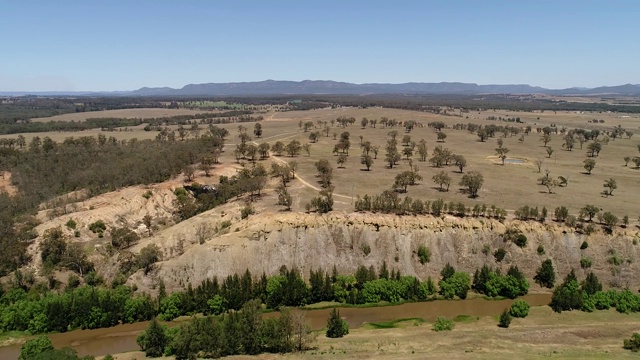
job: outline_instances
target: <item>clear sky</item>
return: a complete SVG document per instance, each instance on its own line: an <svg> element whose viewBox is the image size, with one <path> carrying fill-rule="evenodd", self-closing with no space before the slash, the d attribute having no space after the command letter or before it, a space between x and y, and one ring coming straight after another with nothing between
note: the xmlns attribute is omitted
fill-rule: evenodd
<svg viewBox="0 0 640 360"><path fill-rule="evenodd" d="M333 80L359 83L374 82L392 83L457 81L484 84L513 84L524 83L552 88L579 86L590 87L631 83L640 84L640 0L536 0L348 1L293 1L263 0L248 1L80 0L75 1L55 0L0 0L0 91L40 91L131 90L146 86L180 87L189 83L277 80Z"/></svg>

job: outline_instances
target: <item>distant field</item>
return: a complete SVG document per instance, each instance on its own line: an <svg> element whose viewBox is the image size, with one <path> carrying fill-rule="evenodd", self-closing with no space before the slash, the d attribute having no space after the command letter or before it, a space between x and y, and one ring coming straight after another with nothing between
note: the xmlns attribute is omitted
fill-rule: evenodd
<svg viewBox="0 0 640 360"><path fill-rule="evenodd" d="M429 162L419 162L415 153L413 159L424 179L417 184L408 188L407 196L429 200L442 198L448 201L463 202L468 206L479 204L496 205L512 211L525 205L547 207L551 219L554 207L566 205L573 214L587 204L593 204L606 211L611 211L619 217L628 215L633 224L640 214L640 196L636 193L639 187L640 170L624 165L624 156L640 156L637 147L640 142L638 114L623 119L617 114L558 112L511 112L503 110L463 113L463 117L444 116L421 112L382 108L342 108L307 111L277 112L264 115L262 139L254 139L257 143L281 140L286 143L295 138L306 144L309 135L298 128L298 121L330 121L340 116L356 117L356 123L344 129L334 126L326 138L323 133L318 143L311 144L311 156L303 154L293 158L282 156L281 160L299 162L299 174L310 186L319 187L314 163L324 157L334 165L335 210L353 211L352 197L378 194L391 187L397 174L410 168L404 157L395 168L389 170L384 160L384 148L388 132L394 130L398 131L399 151L403 148L400 142L405 134L404 129L397 126L385 129L380 123L374 128L361 129L359 122L362 117L379 119L383 116L400 120L414 119L424 124L423 128L417 127L409 135L413 141L426 140L430 158L435 146L439 145L465 157L469 165L464 172L476 170L484 174L484 184L477 199L471 199L461 192L458 184L462 176L454 167L433 168ZM617 139L604 146L591 176L584 174L583 162L586 158L586 142L582 150L577 143L572 152L562 149L562 135L553 135L549 145L556 150L549 159L536 131L525 137L524 143L520 143L517 136L504 138L504 147L509 148L508 158L524 160L523 164L500 165L495 155L496 137L480 143L476 135L463 130L443 129L448 136L443 144L436 142L436 132L425 125L430 121L442 121L450 127L457 123L468 123L541 127L552 124L569 127L611 129L618 124L637 133L630 139ZM96 130L77 132L57 132L24 134L28 142L34 136L48 136L57 141L61 141L70 136L95 136L101 133L121 139L154 139L158 133L154 131L143 131L142 125L125 131L103 132ZM344 168L337 169L337 157L332 154L334 144L333 133L339 134L344 131L350 132L351 138L350 154ZM536 181L544 174L539 173L533 162L538 159L543 159L542 170L548 169L552 177L569 177L568 186L555 188L552 195ZM382 148L369 173L363 170L360 160L359 136ZM316 192L312 187L294 181L292 191L295 196L293 210L304 211L304 206ZM238 140L237 123L221 125L230 131L226 151L220 159L226 163L236 162L232 152ZM139 109L135 110L115 110L122 116L159 116L163 114L190 113L185 110ZM446 171L452 179L450 192L440 192L431 177L442 170ZM602 196L604 180L614 177L618 186L612 197ZM487 116L520 117L524 124L485 120ZM93 113L71 114L75 116L114 116L114 111ZM606 120L596 124L586 122L594 118ZM244 123L246 127L252 135L253 123ZM16 134L0 138L16 138Z"/></svg>
<svg viewBox="0 0 640 360"><path fill-rule="evenodd" d="M586 204L594 204L606 211L612 211L621 218L627 213L633 223L640 213L640 197L637 193L640 170L624 165L623 156L640 156L637 147L640 142L640 135L613 141L604 146L591 176L584 174L583 162L586 158L586 142L582 151L578 143L572 151L562 150L562 135L553 135L549 145L556 150L549 159L538 134L534 132L526 137L524 143L520 143L517 136L504 138L504 147L509 148L508 158L522 159L525 163L501 165L495 156L496 138L491 138L485 142L479 142L476 135L463 130L444 129L448 136L444 143L437 143L435 130L426 127L427 122L439 120L450 126L460 122L503 125L519 125L512 123L482 120L489 114L497 116L519 116L526 123L519 126L543 126L552 123L575 127L586 127L588 118L605 118L605 124L590 124L601 129L611 129L613 124L624 123L623 127L636 121L636 130L638 119L617 119L617 114L555 114L511 113L504 111L471 114L469 119L390 109L373 108L368 109L342 109L276 113L267 117L263 125L265 140L272 144L280 138L286 143L293 139L308 142L308 134L298 129L298 121L329 121L339 116L356 117L356 123L344 129L335 127L331 129L329 138L322 135L319 142L311 145L311 157L303 153L295 158L281 157L287 161L296 160L299 165L299 174L311 184L318 186L314 162L325 157L334 165L335 194L346 195L335 199L347 202L343 209L353 209L350 204L351 196L380 193L391 188L396 174L409 169L407 160L401 160L399 166L389 169L384 161L384 148L388 131L397 130L399 143L405 134L403 127L385 128L379 124L374 128L361 129L359 122L362 117L377 118L384 116L400 120L413 119L423 122L424 128L416 128L409 134L414 141L426 139L430 158L435 146L440 145L466 157L468 165L464 172L476 170L484 174L484 184L477 199L471 199L459 191L458 183L462 176L454 167L433 168L429 162L419 162L415 153L413 160L424 179L417 185L408 187L408 196L425 200L443 198L447 201L463 202L469 206L477 203L492 204L511 210L527 205L548 207L550 219L554 208L561 205L567 206L573 214ZM337 169L337 157L332 154L334 144L333 133L339 134L347 130L351 135L350 155L344 169ZM564 176L569 178L568 186L555 188L552 195L536 181L544 174L538 173L534 161L538 159L543 159L542 170L548 169L552 177ZM360 163L360 134L364 139L382 147L369 173ZM450 192L440 192L431 177L442 169L452 177ZM614 178L619 186L611 197L602 196L604 180ZM237 126L232 126L230 130L235 136ZM229 143L237 142L237 138L230 138ZM400 143L398 149L403 151Z"/></svg>
<svg viewBox="0 0 640 360"><path fill-rule="evenodd" d="M202 111L182 109L145 108L138 109L126 109L114 110L98 111L74 113L65 114L42 118L33 118L32 121L37 122L60 121L83 121L90 118L149 118L182 115L190 115L209 112L216 113L216 111Z"/></svg>
<svg viewBox="0 0 640 360"><path fill-rule="evenodd" d="M235 103L228 103L224 101L191 101L182 103L182 106L193 108L197 108L201 107L203 108L222 107L232 109L239 109L244 107L246 105Z"/></svg>

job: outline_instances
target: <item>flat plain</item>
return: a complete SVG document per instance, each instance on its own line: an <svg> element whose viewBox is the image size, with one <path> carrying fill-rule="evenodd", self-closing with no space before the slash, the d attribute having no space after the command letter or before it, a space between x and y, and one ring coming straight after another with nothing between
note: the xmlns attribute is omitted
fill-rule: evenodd
<svg viewBox="0 0 640 360"><path fill-rule="evenodd" d="M572 129L590 127L608 131L618 124L637 133L637 126L640 122L637 118L619 118L619 114L588 114L566 113L559 114L515 113L511 114L505 111L491 111L466 117L441 116L427 113L380 108L366 109L340 109L277 113L263 121L264 140L272 144L278 139L286 143L293 139L308 142L309 133L299 129L299 121L330 121L340 116L356 118L356 123L345 128L331 127L328 137L323 133L317 143L311 144L310 156L304 153L295 157L281 156L282 160L298 162L300 177L315 186L319 186L315 164L320 159L328 159L333 165L335 193L350 202L352 197L378 194L392 187L396 174L409 169L409 161L404 158L392 170L384 160L385 146L390 131L397 131L398 148L401 153L403 135L409 135L412 141L418 142L423 138L427 143L429 158L433 155L434 147L441 146L465 157L468 165L463 172L478 171L484 175L484 182L478 198L472 199L462 192L458 184L463 174L454 166L435 168L428 162L420 162L416 153L412 158L413 165L417 165L423 180L417 185L408 187L408 196L425 200L443 199L447 201L462 202L469 206L479 203L515 210L525 205L547 207L551 215L556 206L567 206L573 214L587 204L593 204L606 211L611 211L619 217L628 215L632 221L640 215L640 198L636 195L640 184L640 172L631 162L625 167L624 157L640 156L637 146L640 142L638 135L611 140L595 158L596 166L590 175L586 175L583 162L587 157L587 142L581 150L579 143L571 152L562 148L563 140L561 134L553 134L551 142L546 144L554 149L552 156L548 156L540 134L534 129L554 124ZM505 147L509 149L508 158L521 160L523 162L502 165L496 153L498 135L480 143L478 136L465 130L453 130L454 124L468 122L485 125L492 124L506 126L532 126L534 130L520 142L519 135L502 138ZM371 119L389 118L400 120L416 120L424 125L406 133L402 127L385 127L379 123L375 127L361 128L359 120L364 117ZM349 131L351 146L345 168L338 168L337 156L332 153L337 140L332 139L335 132L338 138L343 131ZM380 151L369 172L360 163L360 135L362 139L380 147ZM547 188L539 184L538 179L544 175L546 169L554 179L561 175L569 180L567 187L557 187L549 194ZM443 170L453 179L449 192L441 192L432 180L433 175ZM448 126L442 131L448 135L444 142L437 142L437 132L426 125L433 121L442 121ZM618 187L611 196L603 196L604 180L615 178ZM486 120L487 116L520 117L523 124ZM588 123L592 118L605 119L604 123ZM237 136L237 125L228 127L231 133ZM536 160L543 160L540 173L535 164ZM237 142L237 138L230 138L230 143Z"/></svg>
<svg viewBox="0 0 640 360"><path fill-rule="evenodd" d="M260 161L267 166L269 161L297 161L300 184L293 184L295 203L293 209L302 212L306 203L321 188L314 163L321 159L327 159L333 164L335 209L350 212L357 196L376 195L392 187L396 174L410 169L408 160L404 157L390 170L385 160L385 145L391 131L397 131L398 149L402 154L402 139L406 134L416 143L423 139L427 142L428 158L432 156L434 147L440 146L465 157L468 165L463 172L478 171L484 176L484 183L476 199L469 198L458 184L463 175L455 166L434 167L428 162L420 162L415 151L411 158L423 179L417 185L408 187L407 196L428 200L443 199L447 201L463 202L468 207L477 204L495 205L513 211L525 205L547 207L550 218L556 206L565 206L576 215L584 205L593 204L605 211L611 211L620 218L628 214L632 224L640 214L640 197L636 194L640 185L640 172L631 161L626 167L623 158L640 156L637 146L640 144L640 118L635 114L560 112L511 112L504 110L488 110L472 113L461 113L454 109L447 112L462 116L447 116L430 113L376 107L372 108L343 108L306 111L273 112L264 115L262 138L252 138L255 143L267 142L272 145L277 141L287 143L294 139L310 144L309 135L311 131L322 131L319 140L311 145L309 156L304 151L294 157L282 156ZM583 162L587 157L588 142L581 147L577 142L572 152L563 149L563 135L553 134L548 145L555 150L550 158L536 128L553 125L557 127L597 129L608 132L618 125L635 133L630 139L625 137L610 140L595 159L596 165L591 175L586 175ZM98 129L76 132L24 133L27 141L36 136L48 136L57 142L69 137L107 135L122 140L155 138L157 131L143 131L143 125L104 133ZM477 135L465 130L454 130L453 126L460 123L491 124L502 126L532 127L533 131L520 142L520 135L503 137L499 134L481 143ZM89 117L118 116L125 117L196 113L192 110L177 111L162 109L132 109L103 112L60 115ZM238 125L246 127L251 136L254 123L217 125L229 129L230 134L221 161L228 164L236 161L232 152L239 141ZM357 122L344 128L333 125L327 137L320 127L306 132L298 126L300 122L329 122L339 117L354 117ZM421 124L407 134L402 126L386 127L378 122L375 128L369 126L362 128L359 121L364 117L378 120L384 117L400 121L415 120ZM369 172L360 163L360 136L381 148ZM351 145L347 162L339 169L333 149L341 133L349 132ZM554 180L560 176L568 178L568 186L554 188L551 193L537 181L547 169ZM444 170L452 179L450 190L443 193L432 180L433 175ZM498 138L502 138L503 146L509 149L508 158L523 162L502 165L495 152ZM437 142L437 132L426 124L435 121L443 121L447 127L442 130L447 136L444 142ZM611 197L603 195L604 181L612 177L618 184ZM490 117L519 117L523 123L486 120ZM541 173L535 164L536 160L542 160ZM605 122L592 123L592 119L601 119ZM14 138L18 135L3 135L4 138ZM178 126L168 126L175 130Z"/></svg>

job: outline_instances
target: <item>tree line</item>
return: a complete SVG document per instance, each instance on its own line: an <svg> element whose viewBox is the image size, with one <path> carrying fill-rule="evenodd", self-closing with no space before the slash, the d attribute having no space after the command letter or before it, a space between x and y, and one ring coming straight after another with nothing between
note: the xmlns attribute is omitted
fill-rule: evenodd
<svg viewBox="0 0 640 360"><path fill-rule="evenodd" d="M156 316L163 320L169 321L180 316L198 314L217 315L240 310L250 301L256 300L270 309L280 309L284 307L297 307L324 301L333 301L350 304L378 303L382 301L397 303L408 301L425 301L437 294L446 299L459 298L464 299L472 288L488 296L504 296L513 298L527 293L529 285L517 267L512 267L504 278L494 272L487 275L484 269L475 275L472 285L470 274L456 271L449 263L440 271L441 278L437 283L430 278L422 281L413 276L403 276L398 270L390 269L385 262L378 268L360 266L353 275L340 275L335 268L330 272L310 270L308 283L297 269L281 268L279 274L271 276L264 274L255 278L248 270L241 275L235 274L220 280L216 277L205 280L194 288L190 283L185 291L180 291L167 295L161 280L157 297L153 298L147 294L135 294L135 288L117 285L113 288L88 285L75 288L79 283L70 284L64 292L49 291L46 284L34 284L30 289L25 286L17 286L3 293L0 299L0 330L5 331L27 331L34 334L56 331L63 332L75 329L92 329L148 320Z"/></svg>

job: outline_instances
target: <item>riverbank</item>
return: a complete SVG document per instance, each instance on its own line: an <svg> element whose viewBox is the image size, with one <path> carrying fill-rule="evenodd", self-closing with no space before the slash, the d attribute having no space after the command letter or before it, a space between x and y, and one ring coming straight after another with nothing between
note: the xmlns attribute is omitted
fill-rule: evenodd
<svg viewBox="0 0 640 360"><path fill-rule="evenodd" d="M407 318L419 318L429 322L435 321L438 316L453 318L460 315L466 315L476 317L493 316L498 314L504 309L510 306L513 300L506 299L500 300L489 300L479 297L463 300L439 300L380 306L340 307L341 316L347 321L352 329L358 328L367 323L373 323L384 322ZM67 347L73 347L81 355L91 355L98 356L110 353L122 353L136 350L139 348L136 342L137 335L147 327L148 321L131 324L124 324L109 328L89 330L76 330L63 333L48 334L56 348ZM306 309L306 319L313 330L319 330L325 327L331 308L324 307L317 309ZM21 345L27 337L12 341L11 345L0 348L0 359L17 359ZM552 294L543 293L541 294L530 294L521 298L533 306L548 305ZM167 324L172 327L189 318L183 317ZM278 316L278 312L264 313L264 317L271 317Z"/></svg>
<svg viewBox="0 0 640 360"><path fill-rule="evenodd" d="M394 327L381 329L373 326L364 326L352 330L342 339L331 339L319 334L315 349L301 353L287 354L264 354L257 356L238 356L233 359L258 359L262 360L283 359L297 360L320 359L423 359L427 358L450 359L539 359L543 358L564 359L637 359L637 354L622 348L623 339L630 337L633 332L640 332L640 314L621 314L612 309L587 313L578 311L555 313L547 306L531 307L529 317L522 319L514 319L508 329L497 328L498 316L470 317L461 317L451 332L435 332L431 329L432 323L412 320L396 323ZM115 355L116 360L147 359L141 351Z"/></svg>

